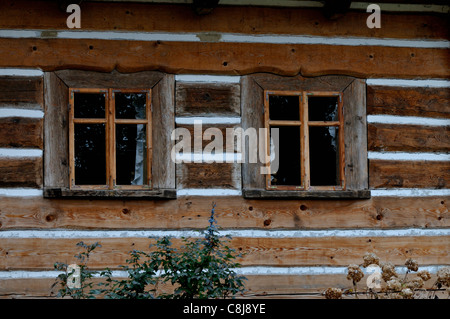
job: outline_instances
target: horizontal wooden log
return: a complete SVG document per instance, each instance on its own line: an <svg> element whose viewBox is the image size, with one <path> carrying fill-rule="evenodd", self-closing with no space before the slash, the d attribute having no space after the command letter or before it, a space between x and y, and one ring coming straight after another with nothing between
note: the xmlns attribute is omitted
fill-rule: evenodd
<svg viewBox="0 0 450 319"><path fill-rule="evenodd" d="M419 152L450 152L450 126L431 126L409 125L383 124L376 123L368 124L368 147L369 151L382 151Z"/></svg>
<svg viewBox="0 0 450 319"><path fill-rule="evenodd" d="M374 197L369 200L247 200L240 197L185 197L169 201L109 200L73 200L69 199L15 198L2 197L0 201L0 229L47 229L56 228L79 229L180 229L184 228L201 229L207 226L212 204L216 203L216 217L221 228L250 229L334 229L371 228L378 229L401 228L441 228L450 227L450 214L448 206L449 197L404 198Z"/></svg>
<svg viewBox="0 0 450 319"><path fill-rule="evenodd" d="M257 72L268 72L283 75L296 75L300 72L305 76L315 76L330 74L348 75L369 78L375 77L400 78L444 78L449 77L450 71L444 67L449 59L449 49L404 48L396 47L282 44L245 43L214 43L147 41L117 41L86 39L21 39L5 38L0 40L0 67L38 67L45 71L67 68L74 68L109 72L115 69L123 73L157 69L168 73L247 74ZM119 51L127 54L112 54Z"/></svg>
<svg viewBox="0 0 450 319"><path fill-rule="evenodd" d="M41 119L13 117L15 118L0 118L0 147L8 147L36 148L43 149L43 120Z"/></svg>
<svg viewBox="0 0 450 319"><path fill-rule="evenodd" d="M448 188L450 184L450 162L422 161L396 161L370 160L369 165L370 187L373 188Z"/></svg>
<svg viewBox="0 0 450 319"><path fill-rule="evenodd" d="M383 260L388 260L396 265L403 265L406 259L413 258L421 265L433 265L450 264L450 236L440 236L410 237L355 237L351 238L341 237L305 238L256 238L236 237L231 239L230 246L245 255L237 259L243 266L343 266L360 263L363 255L367 252L373 252ZM52 270L55 262L62 262L69 264L78 262L74 256L81 251L75 244L81 241L88 244L98 242L103 246L98 248L90 255L89 266L93 269L108 267L112 269L116 269L125 264L131 250L151 251L149 244L156 242L148 238L80 238L72 239L40 238L3 238L0 244L0 270ZM172 239L173 247L180 247L183 243L181 239Z"/></svg>
<svg viewBox="0 0 450 319"><path fill-rule="evenodd" d="M35 109L42 109L43 105L43 81L42 77L9 77L5 76L0 78L0 107L11 107L11 106Z"/></svg>
<svg viewBox="0 0 450 319"><path fill-rule="evenodd" d="M387 18L383 20L383 27L378 29L370 29L366 27L366 20L369 15L364 12L347 12L344 19L331 20L326 18L320 9L262 7L248 6L220 6L214 9L213 14L205 15L200 18L188 6L127 3L111 3L82 3L82 30L144 31L151 32L157 31L174 32L217 32L263 34L299 34L323 36L353 36L389 38L448 39L448 22L444 16L421 14L390 13ZM67 29L66 20L68 15L59 9L56 4L43 1L8 0L1 3L0 8L0 29L43 29L47 30L60 29ZM27 14L23 14L24 9Z"/></svg>
<svg viewBox="0 0 450 319"><path fill-rule="evenodd" d="M240 189L241 185L241 165L237 163L185 163L181 164L177 164L177 185L178 189L189 188L207 188Z"/></svg>
<svg viewBox="0 0 450 319"><path fill-rule="evenodd" d="M382 114L408 116L430 117L437 118L450 118L450 93L448 88L434 88L412 87L371 86L367 86L367 110L368 114Z"/></svg>
<svg viewBox="0 0 450 319"><path fill-rule="evenodd" d="M290 297L295 298L307 298L316 297L325 298L320 294L329 287L339 288L343 290L351 288L352 284L347 278L345 274L318 274L316 275L246 275L247 280L244 282L246 291L242 297L249 298L271 298L269 297L282 298ZM60 286L56 286L52 288L55 278L19 278L15 279L4 279L0 280L0 298L32 298L55 297ZM432 273L432 278L425 283L425 288L430 288L436 279L436 275ZM362 292L365 288L366 275L357 286ZM414 274L408 274L408 281L418 276ZM94 278L92 281L95 285L103 280ZM166 291L165 287L160 286L158 291ZM381 286L386 286L383 281Z"/></svg>
<svg viewBox="0 0 450 319"><path fill-rule="evenodd" d="M42 187L42 158L2 158L0 161L0 187Z"/></svg>
<svg viewBox="0 0 450 319"><path fill-rule="evenodd" d="M239 116L240 112L240 85L237 83L210 83L206 84L202 83L189 83L177 82L176 87L176 116Z"/></svg>

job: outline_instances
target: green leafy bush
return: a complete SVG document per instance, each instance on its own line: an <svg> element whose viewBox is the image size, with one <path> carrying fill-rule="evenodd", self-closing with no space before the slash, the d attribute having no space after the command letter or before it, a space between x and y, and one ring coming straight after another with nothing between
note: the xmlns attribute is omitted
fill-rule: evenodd
<svg viewBox="0 0 450 319"><path fill-rule="evenodd" d="M81 287L77 288L67 287L73 273L67 271L68 265L61 263L56 263L55 268L65 272L58 276L54 285L60 285L58 296L63 297L68 296L74 298L93 298L97 297L119 299L177 298L224 298L233 297L244 292L244 285L245 277L239 275L234 271L241 266L236 260L242 254L237 254L235 250L229 247L230 236L220 236L216 225L215 212L215 205L213 205L208 227L200 233L204 236L197 238L182 238L182 247L174 248L170 237L164 237L156 240L156 243L149 245L153 249L149 253L137 250L131 251L126 265L118 266L129 274L126 279L115 279L111 270L107 268L99 272L88 270L87 263L90 253L100 244L87 245L82 242L76 244L85 249L85 252L75 256L80 261ZM158 286L162 284L168 284L173 286L173 293L158 293ZM104 280L94 285L92 278L99 277Z"/></svg>
<svg viewBox="0 0 450 319"><path fill-rule="evenodd" d="M51 286L53 287L59 284L61 287L58 292L58 297L70 297L77 299L93 298L91 291L86 289L92 289L93 284L90 279L95 276L95 272L89 271L87 264L91 252L96 248L102 246L97 242L91 245L87 245L83 241L76 244L85 250L74 257L78 260L78 266L80 270L80 277L79 281L80 285L79 287L70 285L70 282L75 279L74 274L75 270L73 268L70 272L70 266L64 263L58 262L54 264L54 268L64 272L57 276L55 283Z"/></svg>

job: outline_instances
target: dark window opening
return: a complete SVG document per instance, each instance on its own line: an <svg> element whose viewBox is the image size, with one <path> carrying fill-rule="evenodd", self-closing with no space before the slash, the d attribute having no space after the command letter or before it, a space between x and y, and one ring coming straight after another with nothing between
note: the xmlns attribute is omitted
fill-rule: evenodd
<svg viewBox="0 0 450 319"><path fill-rule="evenodd" d="M75 124L74 134L75 144L75 150L74 154L75 158L75 183L78 185L106 185L106 154L105 141L106 137L105 130L105 124Z"/></svg>
<svg viewBox="0 0 450 319"><path fill-rule="evenodd" d="M338 114L338 98L333 96L334 97L322 96L308 96L308 109L309 121L339 121Z"/></svg>
<svg viewBox="0 0 450 319"><path fill-rule="evenodd" d="M71 102L69 142L70 154L70 171L71 187L80 187L88 189L106 189L124 188L128 189L149 188L151 184L151 113L149 108L150 90L82 89L70 89Z"/></svg>
<svg viewBox="0 0 450 319"><path fill-rule="evenodd" d="M335 127L310 127L309 130L310 165L310 186L335 186L340 185L339 154L339 138L338 140L339 129Z"/></svg>
<svg viewBox="0 0 450 319"><path fill-rule="evenodd" d="M117 185L142 185L146 184L147 178L147 169L146 160L147 156L146 145L146 124L116 124L116 151Z"/></svg>
<svg viewBox="0 0 450 319"><path fill-rule="evenodd" d="M105 93L83 93L75 92L74 95L74 118L105 118Z"/></svg>
<svg viewBox="0 0 450 319"><path fill-rule="evenodd" d="M298 96L276 95L269 95L269 112L270 120L282 120L299 121L300 119L299 104L299 100Z"/></svg>
<svg viewBox="0 0 450 319"><path fill-rule="evenodd" d="M146 94L142 93L124 93L117 92L115 95L115 115L117 119L146 119Z"/></svg>
<svg viewBox="0 0 450 319"><path fill-rule="evenodd" d="M276 173L271 175L270 184L274 186L278 185L295 186L302 186L301 178L300 151L301 153L300 144L300 128L296 126L272 126L271 131L274 129L279 129L279 147L278 151L279 161L278 169Z"/></svg>
<svg viewBox="0 0 450 319"><path fill-rule="evenodd" d="M278 170L266 179L268 189L307 190L311 189L324 190L335 190L344 188L344 166L343 135L342 94L335 92L309 92L287 91L266 91L265 104L265 116L266 128L279 130L279 146L271 145L270 156L272 160L278 155Z"/></svg>

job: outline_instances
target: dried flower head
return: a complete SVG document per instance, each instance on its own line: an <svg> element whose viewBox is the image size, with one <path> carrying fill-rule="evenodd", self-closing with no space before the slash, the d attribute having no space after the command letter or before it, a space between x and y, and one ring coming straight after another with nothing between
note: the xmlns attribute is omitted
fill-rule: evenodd
<svg viewBox="0 0 450 319"><path fill-rule="evenodd" d="M417 261L410 258L405 262L405 264L408 270L415 271L419 270L418 269L418 263Z"/></svg>
<svg viewBox="0 0 450 319"><path fill-rule="evenodd" d="M389 290L396 291L400 291L402 289L402 285L400 281L396 278L394 278L386 282L387 283L387 287Z"/></svg>
<svg viewBox="0 0 450 319"><path fill-rule="evenodd" d="M342 299L342 290L338 288L328 288L325 292L325 298L328 299Z"/></svg>
<svg viewBox="0 0 450 319"><path fill-rule="evenodd" d="M411 289L407 288L406 288L402 290L401 295L402 295L404 299L413 299L413 291Z"/></svg>
<svg viewBox="0 0 450 319"><path fill-rule="evenodd" d="M366 253L363 257L364 262L363 263L363 267L366 267L372 264L380 265L379 264L380 261L378 256L373 253Z"/></svg>
<svg viewBox="0 0 450 319"><path fill-rule="evenodd" d="M424 286L424 282L422 278L418 277L416 278L415 278L410 281L409 281L405 284L407 288L414 289L418 289L423 287Z"/></svg>
<svg viewBox="0 0 450 319"><path fill-rule="evenodd" d="M437 273L437 282L445 286L450 287L450 267L446 267L439 269L439 271Z"/></svg>
<svg viewBox="0 0 450 319"><path fill-rule="evenodd" d="M431 275L428 270L423 270L417 273L418 278L419 277L424 281L426 281L430 279L431 279Z"/></svg>
<svg viewBox="0 0 450 319"><path fill-rule="evenodd" d="M353 280L355 283L360 281L364 276L363 272L362 271L358 265L352 264L348 266L348 270L347 279L349 280Z"/></svg>
<svg viewBox="0 0 450 319"><path fill-rule="evenodd" d="M397 278L393 278L393 279L387 281L386 283L387 285L387 289L395 291L399 291L402 290L402 284Z"/></svg>
<svg viewBox="0 0 450 319"><path fill-rule="evenodd" d="M381 267L382 269L382 277L385 282L389 281L392 277L398 278L398 274L397 274L394 266L392 263L386 262L387 263L383 263Z"/></svg>

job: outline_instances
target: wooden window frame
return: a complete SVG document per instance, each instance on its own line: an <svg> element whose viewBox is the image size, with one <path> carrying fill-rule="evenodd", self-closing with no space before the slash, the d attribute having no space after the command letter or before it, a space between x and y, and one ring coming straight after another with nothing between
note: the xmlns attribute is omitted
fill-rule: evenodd
<svg viewBox="0 0 450 319"><path fill-rule="evenodd" d="M267 94L271 92L290 95L295 94L301 96L302 101L300 105L304 104L310 94L317 96L330 96L330 94L339 94L341 101L339 124L339 144L343 146L340 150L339 159L341 163L340 168L340 176L343 180L341 185L333 186L314 186L306 185L302 188L296 188L281 186L275 189L269 188L268 179L269 175L262 175L260 171L267 171L267 165L263 163L249 163L245 158L242 167L242 191L244 198L253 199L366 199L371 197L368 182L367 133L366 110L366 85L364 80L348 76L321 76L310 78L299 76L282 76L264 73L257 73L241 77L241 101L242 129L246 130L250 128L269 128L267 106L268 108ZM302 149L307 148L309 124L313 121L309 122L301 131L301 137ZM303 163L301 167L305 174L309 174L309 165ZM312 126L317 125L329 126L328 123L313 123ZM300 123L305 116L304 110L300 115ZM269 140L266 135L266 146ZM295 125L299 123L289 123Z"/></svg>
<svg viewBox="0 0 450 319"><path fill-rule="evenodd" d="M151 182L152 143L152 122L151 89L123 89L101 88L69 88L69 161L70 183L70 189L90 190L97 189L128 189L132 190L145 189L152 189ZM106 154L106 185L75 185L75 169L74 160L75 156L74 147L74 124L100 124L104 123L106 132L105 136ZM146 124L146 143L147 155L145 160L147 172L147 177L144 185L120 185L116 184L116 124ZM115 116L115 93L142 93L146 94L146 119L117 119ZM74 101L74 93L105 93L105 118L75 118L74 113L75 108Z"/></svg>
<svg viewBox="0 0 450 319"><path fill-rule="evenodd" d="M344 123L343 108L343 96L342 92L330 91L331 92L319 91L278 91L264 90L264 126L269 132L272 125L279 126L294 126L299 128L300 132L300 144L301 181L301 185L271 185L271 175L266 173L266 190L294 190L298 191L311 190L323 191L330 190L334 191L346 189L345 182L345 173L344 169L345 165ZM309 133L309 126L334 127L339 127L339 133L338 139L339 147L339 167L340 185L332 186L310 186ZM338 121L310 121L308 114L308 102L309 96L316 96L331 97L336 96L338 99ZM287 120L270 120L269 101L269 96L298 96L299 100L299 121ZM266 134L266 145L270 145L270 134ZM266 158L268 170L270 172L270 161Z"/></svg>
<svg viewBox="0 0 450 319"><path fill-rule="evenodd" d="M175 75L154 71L147 71L125 74L114 71L110 73L75 70L61 70L44 73L44 103L45 107L44 122L44 198L82 198L109 199L115 198L158 199L176 199L176 169L175 164L171 159L171 150L175 142L171 140L171 134L175 127ZM151 112L151 126L147 126L148 141L151 146L151 162L147 163L151 169L147 172L152 184L140 186L133 185L118 185L110 188L110 183L103 188L85 186L71 187L71 176L72 172L69 153L70 113L73 109L70 105L70 88L77 89L101 89L108 88L108 95L109 99L116 91L152 91L149 97L147 112ZM116 119L115 124L137 122L133 119ZM110 130L109 135L115 138L114 130ZM108 154L114 151L109 149Z"/></svg>

